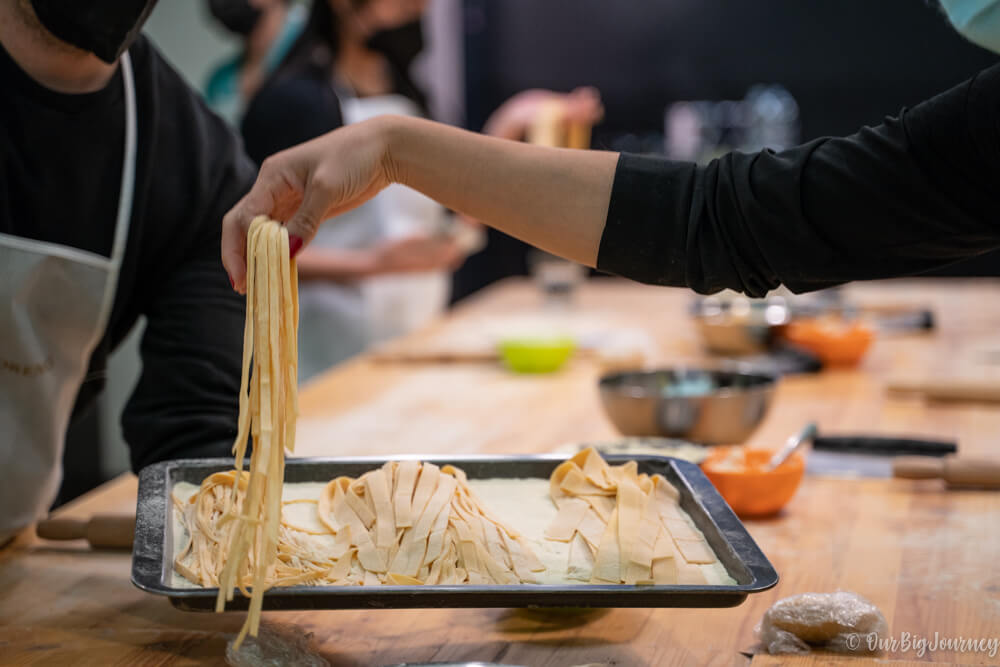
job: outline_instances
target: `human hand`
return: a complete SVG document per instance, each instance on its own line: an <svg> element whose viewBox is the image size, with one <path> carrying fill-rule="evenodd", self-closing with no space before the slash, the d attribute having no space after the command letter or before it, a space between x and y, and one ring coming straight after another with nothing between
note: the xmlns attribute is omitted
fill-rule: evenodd
<svg viewBox="0 0 1000 667"><path fill-rule="evenodd" d="M592 87L580 87L567 94L541 89L525 90L511 97L492 113L483 128L483 134L514 140L524 139L527 130L533 123L543 106L553 101L563 102L564 118L568 121L589 126L596 124L603 118L604 110L599 91Z"/></svg>
<svg viewBox="0 0 1000 667"><path fill-rule="evenodd" d="M368 200L389 184L392 170L388 154L386 128L391 119L383 117L350 125L269 157L262 165L253 188L224 216L222 234L222 260L235 290L246 293L246 237L251 220L259 215L267 215L276 220L285 221L289 234L290 250L293 256L314 237L320 224L329 218L352 209Z"/></svg>
<svg viewBox="0 0 1000 667"><path fill-rule="evenodd" d="M373 249L370 275L425 272L444 269L452 270L458 267L465 258L465 254L457 241L452 238L414 236L406 238L387 240L380 243Z"/></svg>

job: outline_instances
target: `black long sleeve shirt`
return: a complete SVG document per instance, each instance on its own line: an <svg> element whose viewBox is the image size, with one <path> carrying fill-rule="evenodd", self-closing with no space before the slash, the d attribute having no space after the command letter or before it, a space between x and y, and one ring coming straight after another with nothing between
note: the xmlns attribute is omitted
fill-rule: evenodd
<svg viewBox="0 0 1000 667"><path fill-rule="evenodd" d="M249 103L241 125L241 132L248 155L259 164L268 157L278 152L335 130L343 125L342 112L339 99L330 82L331 78L327 69L316 66L306 66L299 72L287 75L267 83Z"/></svg>
<svg viewBox="0 0 1000 667"><path fill-rule="evenodd" d="M130 48L135 78L138 126L136 183L131 225L109 324L92 357L73 412L75 421L103 389L107 355L121 342L142 314L148 319L141 345L142 374L122 415L122 424L134 470L158 460L183 456L227 455L236 432L242 351L243 301L230 287L220 259L221 217L252 184L256 168L243 154L239 139L203 103L144 37ZM125 116L122 76L119 70L105 89L85 95L63 95L44 88L23 72L4 50L0 49L0 216L0 232L110 255L120 186Z"/></svg>
<svg viewBox="0 0 1000 667"><path fill-rule="evenodd" d="M853 280L912 275L1000 247L1000 68L999 64L948 91L850 137L819 139L782 152L731 153L704 166L625 154L620 157L598 258L599 269L652 284L687 286L705 294L728 287L758 297L782 283L795 291L813 290Z"/></svg>

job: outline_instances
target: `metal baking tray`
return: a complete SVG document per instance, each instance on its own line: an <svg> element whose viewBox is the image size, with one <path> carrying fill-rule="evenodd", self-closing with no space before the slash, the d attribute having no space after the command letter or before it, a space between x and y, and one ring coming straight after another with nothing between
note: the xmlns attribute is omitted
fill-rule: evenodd
<svg viewBox="0 0 1000 667"><path fill-rule="evenodd" d="M636 459L640 473L661 474L680 491L680 503L703 534L737 585L676 585L646 586L571 584L559 585L520 584L516 585L386 586L294 586L273 588L265 593L263 605L266 610L530 607L728 607L740 605L749 594L767 590L776 584L779 576L733 512L696 465L676 459L657 456L605 456L610 464ZM213 611L218 588L184 588L171 586L173 545L170 495L176 482L200 483L208 474L233 468L231 458L166 461L146 467L139 475L137 517L132 566L132 581L139 589L168 597L177 608L194 611ZM459 467L472 479L503 478L547 478L565 458L565 454L521 457L486 457L401 456L391 460L415 459ZM327 481L342 475L357 477L384 464L389 458L299 458L286 461L285 482ZM237 593L226 609L246 609L250 600Z"/></svg>

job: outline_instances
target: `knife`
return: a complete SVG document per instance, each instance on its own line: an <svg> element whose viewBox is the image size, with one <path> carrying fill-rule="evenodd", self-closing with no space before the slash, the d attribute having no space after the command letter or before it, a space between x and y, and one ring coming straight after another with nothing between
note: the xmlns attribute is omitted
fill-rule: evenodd
<svg viewBox="0 0 1000 667"><path fill-rule="evenodd" d="M957 452L957 446L955 442L914 438L906 438L883 436L849 435L829 436L817 435L813 441L813 448L806 460L806 471L812 474L841 477L876 477L887 478L893 476L893 458L901 456L942 457Z"/></svg>

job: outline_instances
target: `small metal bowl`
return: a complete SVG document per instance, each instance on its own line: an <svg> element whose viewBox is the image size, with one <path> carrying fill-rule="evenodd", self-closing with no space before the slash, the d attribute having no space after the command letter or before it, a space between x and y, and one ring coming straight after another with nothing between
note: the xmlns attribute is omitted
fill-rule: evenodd
<svg viewBox="0 0 1000 667"><path fill-rule="evenodd" d="M700 299L692 304L691 313L706 348L714 354L739 356L756 354L766 351L771 345L776 328L786 324L792 319L792 311L786 300L781 296L764 299L751 299L740 297L725 299L713 296Z"/></svg>
<svg viewBox="0 0 1000 667"><path fill-rule="evenodd" d="M617 373L603 376L599 382L600 394L607 416L622 433L629 436L656 436L682 438L704 444L736 444L744 442L761 422L769 407L776 384L775 376L736 369L679 369Z"/></svg>

